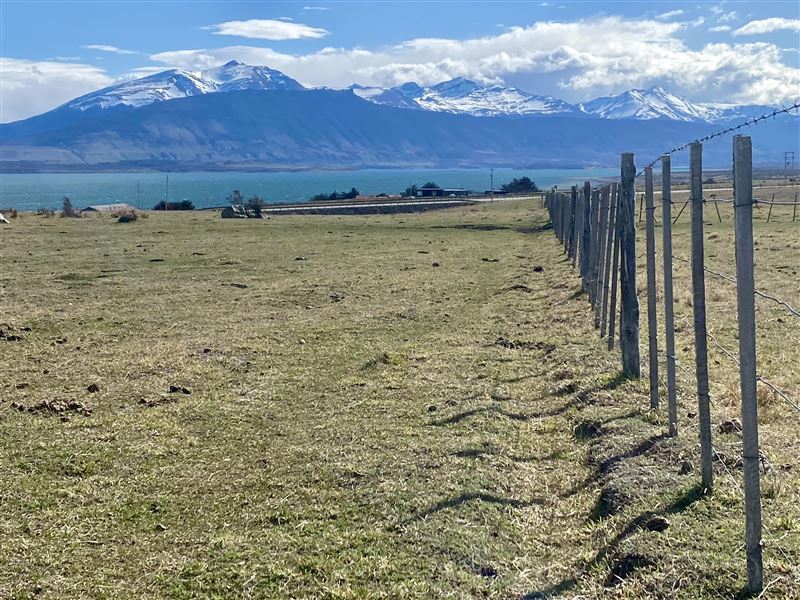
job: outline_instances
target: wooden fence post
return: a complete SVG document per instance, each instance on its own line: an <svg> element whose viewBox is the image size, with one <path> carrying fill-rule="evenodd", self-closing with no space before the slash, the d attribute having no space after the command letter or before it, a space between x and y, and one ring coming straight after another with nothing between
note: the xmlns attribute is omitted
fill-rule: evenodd
<svg viewBox="0 0 800 600"><path fill-rule="evenodd" d="M581 267L581 260L580 256L584 252L583 241L584 213L582 197L577 186L574 186L576 195L576 221L575 232L576 248L575 255L573 258L573 267L577 266L579 274Z"/></svg>
<svg viewBox="0 0 800 600"><path fill-rule="evenodd" d="M598 242L599 218L599 190L595 189L592 192L591 216L592 215L591 225L590 258L589 270L588 293L591 307L594 308L596 291L597 260L599 247Z"/></svg>
<svg viewBox="0 0 800 600"><path fill-rule="evenodd" d="M613 253L611 269L612 271L612 279L609 312L608 349L613 351L615 343L615 325L617 321L617 294L619 270L620 230L620 217L621 187L617 187L615 204L616 206L616 214L614 226L614 234Z"/></svg>
<svg viewBox="0 0 800 600"><path fill-rule="evenodd" d="M575 265L577 247L576 224L576 212L577 190L577 186L572 186L570 200L570 248L569 255L572 260L573 268Z"/></svg>
<svg viewBox="0 0 800 600"><path fill-rule="evenodd" d="M691 230L691 240L692 246L691 261L696 362L697 396L698 400L699 435L701 450L701 463L702 485L706 494L713 490L713 466L708 369L707 330L706 321L704 260L702 166L702 142L693 142L690 147L690 170L692 215Z"/></svg>
<svg viewBox="0 0 800 600"><path fill-rule="evenodd" d="M678 425L676 383L676 368L675 345L674 310L672 261L671 202L671 158L669 154L664 154L661 159L662 167L662 199L663 233L664 294L666 353L667 387L668 405L669 435L673 437L678 436Z"/></svg>
<svg viewBox="0 0 800 600"><path fill-rule="evenodd" d="M603 276L604 274L605 260L606 232L608 225L608 216L609 186L603 186L600 192L598 239L597 258L596 264L595 301L595 328L599 330L601 323L601 312L603 293L605 280Z"/></svg>
<svg viewBox="0 0 800 600"><path fill-rule="evenodd" d="M639 340L639 305L636 284L636 246L634 216L635 190L635 169L633 153L623 153L621 159L621 197L619 210L620 224L620 277L621 299L620 342L623 374L627 377L639 379L641 375Z"/></svg>
<svg viewBox="0 0 800 600"><path fill-rule="evenodd" d="M611 257L612 247L614 243L615 235L614 237L617 190L617 183L612 183L610 188L609 197L609 215L607 225L604 266L603 285L602 295L603 294L601 314L601 338L605 336L607 331L608 305L609 284L611 268L612 268Z"/></svg>
<svg viewBox="0 0 800 600"><path fill-rule="evenodd" d="M591 187L589 181L585 181L583 192L583 214L581 236L580 272L582 283L582 291L588 291L588 278L591 238Z"/></svg>
<svg viewBox="0 0 800 600"><path fill-rule="evenodd" d="M740 377L743 450L743 463L748 591L759 594L763 588L763 578L761 532L762 528L759 471L758 415L756 385L756 344L753 227L752 220L752 149L750 136L736 135L733 141L733 167L735 222L735 241L737 273L737 289L739 340Z"/></svg>
<svg viewBox="0 0 800 600"><path fill-rule="evenodd" d="M655 249L653 172L651 166L646 166L645 171L646 231L646 267L648 296L647 300L648 310L649 373L650 403L651 409L659 409L658 353L657 332L656 262Z"/></svg>

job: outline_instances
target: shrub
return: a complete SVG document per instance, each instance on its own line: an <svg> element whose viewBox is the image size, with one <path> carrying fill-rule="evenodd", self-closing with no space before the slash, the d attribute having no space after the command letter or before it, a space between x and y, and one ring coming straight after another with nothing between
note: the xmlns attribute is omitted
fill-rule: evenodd
<svg viewBox="0 0 800 600"><path fill-rule="evenodd" d="M117 223L130 223L136 221L139 217L137 211L130 211L119 214Z"/></svg>
<svg viewBox="0 0 800 600"><path fill-rule="evenodd" d="M358 189L353 186L349 192L341 192L334 191L330 194L320 193L322 194L317 194L311 197L311 201L324 201L348 199L353 199L357 197L360 193Z"/></svg>
<svg viewBox="0 0 800 600"><path fill-rule="evenodd" d="M63 207L62 211L61 216L67 218L78 218L81 216L80 211L74 208L69 197L63 197Z"/></svg>
<svg viewBox="0 0 800 600"><path fill-rule="evenodd" d="M260 197L254 195L246 202L245 208L252 211L255 215L260 216L264 207L268 204Z"/></svg>
<svg viewBox="0 0 800 600"><path fill-rule="evenodd" d="M514 178L510 183L501 185L501 189L511 193L517 193L536 192L540 191L537 185L527 175L520 178Z"/></svg>
<svg viewBox="0 0 800 600"><path fill-rule="evenodd" d="M55 211L51 209L45 208L40 208L36 210L36 215L39 215L47 217L52 217L55 215Z"/></svg>
<svg viewBox="0 0 800 600"><path fill-rule="evenodd" d="M187 211L194 210L195 208L192 202L188 200L184 200L177 202L169 202L162 200L153 207L153 210L161 211L174 210L178 210Z"/></svg>

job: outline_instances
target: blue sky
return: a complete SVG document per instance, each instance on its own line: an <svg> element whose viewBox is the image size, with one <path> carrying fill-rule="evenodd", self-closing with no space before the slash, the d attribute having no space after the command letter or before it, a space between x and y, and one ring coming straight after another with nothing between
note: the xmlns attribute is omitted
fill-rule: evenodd
<svg viewBox="0 0 800 600"><path fill-rule="evenodd" d="M0 1L0 122L23 118L48 110L74 97L123 79L171 68L202 69L232 60L275 67L309 86L345 87L351 83L386 86L412 80L426 85L462 75L485 83L503 83L576 102L637 87L660 85L696 101L779 104L800 98L800 2L584 2L562 1L516 2L141 2L20 2Z"/></svg>

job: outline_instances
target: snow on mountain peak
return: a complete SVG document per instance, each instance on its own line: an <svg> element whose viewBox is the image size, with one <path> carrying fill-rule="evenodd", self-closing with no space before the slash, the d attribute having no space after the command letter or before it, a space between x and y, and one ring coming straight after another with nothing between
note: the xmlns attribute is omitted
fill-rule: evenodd
<svg viewBox="0 0 800 600"><path fill-rule="evenodd" d="M305 89L301 84L279 71L262 66L252 66L233 60L221 66L201 71L172 69L141 78L121 82L100 90L80 97L66 104L66 107L83 111L91 109L105 109L122 106L139 107L156 102L208 93L225 92L240 90L300 90Z"/></svg>
<svg viewBox="0 0 800 600"><path fill-rule="evenodd" d="M429 88L423 88L414 82L391 88L351 88L356 95L372 103L400 108L467 114L479 116L551 114L577 112L572 105L549 96L539 96L511 87L496 85L484 88L475 82L461 77L434 85Z"/></svg>

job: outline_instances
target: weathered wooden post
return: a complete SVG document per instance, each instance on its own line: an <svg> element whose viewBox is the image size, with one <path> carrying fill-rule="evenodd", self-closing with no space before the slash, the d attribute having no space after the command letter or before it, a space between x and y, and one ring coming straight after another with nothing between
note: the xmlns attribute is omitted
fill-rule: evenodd
<svg viewBox="0 0 800 600"><path fill-rule="evenodd" d="M596 239L597 235L598 211L598 198L597 189L591 190L591 205L590 209L591 219L590 233L589 254L589 261L587 281L587 289L590 305L594 307L594 269L597 250Z"/></svg>
<svg viewBox="0 0 800 600"><path fill-rule="evenodd" d="M772 210L774 205L775 195L773 192L771 202L769 206L767 219L767 223L769 223L770 222Z"/></svg>
<svg viewBox="0 0 800 600"><path fill-rule="evenodd" d="M674 225L678 220L690 202L691 198L685 202L678 213L674 220L672 224Z"/></svg>
<svg viewBox="0 0 800 600"><path fill-rule="evenodd" d="M606 231L608 227L608 220L609 186L603 186L600 192L600 217L598 231L598 241L595 294L595 328L599 329L601 325L601 316L602 300L604 296L603 292L605 284L604 273L606 249Z"/></svg>
<svg viewBox="0 0 800 600"><path fill-rule="evenodd" d="M593 247L590 266L591 270L590 293L591 305L593 309L597 307L597 284L599 276L600 257L601 251L600 234L601 212L601 190L598 188L593 191L593 204L594 218L592 224L592 245ZM595 327L600 327L598 323Z"/></svg>
<svg viewBox="0 0 800 600"><path fill-rule="evenodd" d="M591 186L589 181L584 181L583 206L583 227L581 235L581 244L580 271L582 282L582 291L588 291L588 282L591 247Z"/></svg>
<svg viewBox="0 0 800 600"><path fill-rule="evenodd" d="M755 302L753 231L752 216L752 149L750 136L736 135L733 141L734 160L733 164L737 282L741 405L743 450L743 463L748 591L759 594L763 588L761 501L760 497L758 419L757 395Z"/></svg>
<svg viewBox="0 0 800 600"><path fill-rule="evenodd" d="M621 163L621 195L619 211L620 223L620 278L621 300L620 344L622 359L622 368L624 376L639 379L641 375L639 340L639 305L636 284L636 248L634 214L635 190L635 169L633 153L623 153Z"/></svg>
<svg viewBox="0 0 800 600"><path fill-rule="evenodd" d="M706 319L704 263L702 164L702 142L693 142L690 147L690 172L692 213L691 234L692 251L691 256L691 268L692 276L697 388L702 485L706 493L713 491L713 467L708 370L707 332Z"/></svg>
<svg viewBox="0 0 800 600"><path fill-rule="evenodd" d="M615 219L617 198L617 183L612 183L610 188L609 209L609 216L607 226L604 266L602 310L601 319L601 338L606 335L607 328L608 306L608 296L610 289L610 284L609 280L612 266L611 259L612 246L614 242Z"/></svg>
<svg viewBox="0 0 800 600"><path fill-rule="evenodd" d="M648 334L650 403L651 409L659 409L658 353L657 334L656 259L655 252L654 205L653 174L651 166L646 166L645 171L646 231L646 267L648 296L647 300L648 312Z"/></svg>
<svg viewBox="0 0 800 600"><path fill-rule="evenodd" d="M675 437L678 433L678 425L676 383L676 368L673 281L672 263L671 200L671 158L669 154L664 154L661 159L662 167L662 199L663 233L664 294L666 353L667 385L669 430L669 435Z"/></svg>
<svg viewBox="0 0 800 600"><path fill-rule="evenodd" d="M584 214L582 195L579 194L578 186L572 186L575 191L576 203L575 241L575 254L573 257L573 267L577 266L580 274L581 264L581 259L580 257L584 251L583 240Z"/></svg>
<svg viewBox="0 0 800 600"><path fill-rule="evenodd" d="M614 226L614 238L612 264L612 279L609 312L608 349L613 351L615 343L615 325L617 321L617 295L619 271L620 237L621 226L620 217L621 188L618 185L616 195L616 214Z"/></svg>
<svg viewBox="0 0 800 600"><path fill-rule="evenodd" d="M576 233L575 229L576 225L576 210L577 190L577 186L572 186L570 201L570 238L569 255L572 260L573 268L575 265L575 260L577 245Z"/></svg>

